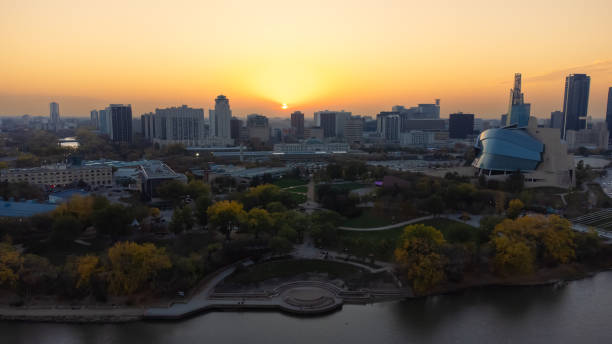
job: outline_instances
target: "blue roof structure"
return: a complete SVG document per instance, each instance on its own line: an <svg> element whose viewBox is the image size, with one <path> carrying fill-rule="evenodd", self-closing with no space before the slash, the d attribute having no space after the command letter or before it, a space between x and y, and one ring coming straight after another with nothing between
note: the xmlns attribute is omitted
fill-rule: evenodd
<svg viewBox="0 0 612 344"><path fill-rule="evenodd" d="M0 201L0 217L29 217L35 215L52 211L58 206L54 204L42 203L37 203L33 201L20 202L6 201Z"/></svg>
<svg viewBox="0 0 612 344"><path fill-rule="evenodd" d="M542 160L542 154L544 150L544 145L539 141L528 134L524 129L508 128L496 128L489 129L481 133L475 145L477 154L472 166L482 169L497 171L534 171Z"/></svg>

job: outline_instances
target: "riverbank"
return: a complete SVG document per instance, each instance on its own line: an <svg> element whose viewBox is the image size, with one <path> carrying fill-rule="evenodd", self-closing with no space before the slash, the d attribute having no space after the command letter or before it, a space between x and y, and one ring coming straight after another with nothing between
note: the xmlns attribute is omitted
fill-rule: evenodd
<svg viewBox="0 0 612 344"><path fill-rule="evenodd" d="M596 267L577 263L573 263L552 268L541 269L529 275L506 277L501 277L490 273L478 274L466 274L461 282L447 282L438 286L430 293L415 297L426 297L444 294L450 294L462 292L471 289L495 287L533 287L551 285L556 285L591 277L598 273L612 270L612 266Z"/></svg>
<svg viewBox="0 0 612 344"><path fill-rule="evenodd" d="M381 291L371 290L362 290L358 291L342 290L333 286L334 295L323 295L329 298L335 298L335 302L327 304L319 310L303 308L306 304L297 306L283 296L283 292L291 289L280 283L276 291L268 294L261 291L240 292L223 295L214 292L214 287L233 272L234 266L227 270L206 278L209 285L205 286L189 300L166 303L164 307L154 306L164 303L159 300L135 307L107 306L77 306L64 304L52 305L34 305L19 307L11 307L7 305L0 305L0 321L52 322L57 323L125 323L151 319L164 320L177 320L207 311L220 311L278 310L300 315L311 315L324 314L341 308L343 303L364 304L386 301L426 297L463 292L468 290L495 287L530 287L560 284L593 276L599 272L608 271L610 267L596 268L582 264L575 263L548 269L542 269L531 275L505 278L489 274L466 274L462 282L448 282L440 285L426 295L414 295L403 289ZM319 300L321 295L316 295L312 300ZM317 282L320 288L326 282ZM303 284L298 283L296 287L303 288ZM332 290L327 285L322 288ZM301 302L303 297L296 299Z"/></svg>

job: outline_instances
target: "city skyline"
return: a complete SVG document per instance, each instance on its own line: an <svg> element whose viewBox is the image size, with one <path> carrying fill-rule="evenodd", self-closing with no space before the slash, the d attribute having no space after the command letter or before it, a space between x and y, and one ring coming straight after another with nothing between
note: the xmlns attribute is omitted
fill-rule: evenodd
<svg viewBox="0 0 612 344"><path fill-rule="evenodd" d="M523 74L523 90L532 106L531 113L544 119L552 111L562 109L565 76L575 73L588 74L592 78L589 114L595 118L604 118L607 92L612 83L612 44L604 32L612 32L612 24L608 19L612 4L608 1L590 1L578 4L573 1L539 2L517 1L501 5L479 0L462 5L447 1L363 3L337 1L296 5L275 1L260 3L204 3L192 1L163 2L155 5L140 1L74 5L74 0L30 5L19 2L0 4L0 29L8 34L0 37L0 43L8 54L1 55L0 88L0 115L46 115L49 102L56 101L62 106L62 115L87 117L90 110L111 103L131 103L135 114L150 113L153 109L187 104L196 108L213 109L216 95L224 94L232 99L232 108L236 114L260 113L273 117L287 117L298 109L309 116L315 111L344 109L358 115L374 115L395 105L415 105L441 98L443 116L460 111L486 118L496 118L507 111L507 93L512 87L511 77L515 72ZM520 12L521 25L509 25ZM97 25L103 17L107 25ZM169 20L171 25L155 25Z"/></svg>

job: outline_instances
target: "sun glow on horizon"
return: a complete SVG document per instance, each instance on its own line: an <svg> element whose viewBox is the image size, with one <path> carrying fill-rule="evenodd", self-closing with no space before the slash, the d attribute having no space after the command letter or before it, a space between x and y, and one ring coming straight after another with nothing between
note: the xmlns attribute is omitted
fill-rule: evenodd
<svg viewBox="0 0 612 344"><path fill-rule="evenodd" d="M288 109L288 105L285 103L283 103L281 107L284 111L285 110Z"/></svg>

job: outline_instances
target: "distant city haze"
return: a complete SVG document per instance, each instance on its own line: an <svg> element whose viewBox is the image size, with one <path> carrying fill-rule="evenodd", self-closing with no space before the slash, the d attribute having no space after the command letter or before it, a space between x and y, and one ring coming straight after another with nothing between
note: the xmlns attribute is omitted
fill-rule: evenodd
<svg viewBox="0 0 612 344"><path fill-rule="evenodd" d="M596 118L604 118L608 88L612 85L612 1L604 0L424 1L215 1L52 1L0 1L0 115L49 115L49 102L60 103L61 116L89 116L89 111L114 103L132 104L134 116L160 108L184 104L214 110L216 96L223 93L230 99L233 114L243 117L251 113L287 117L296 110L303 111L308 119L317 110L346 110L358 115L374 115L397 104L411 106L440 98L442 116L461 111L486 118L497 118L508 110L508 92L513 86L513 73L523 73L522 90L534 116L549 117L551 111L563 109L565 76L572 73L587 73L591 78L588 114Z"/></svg>

